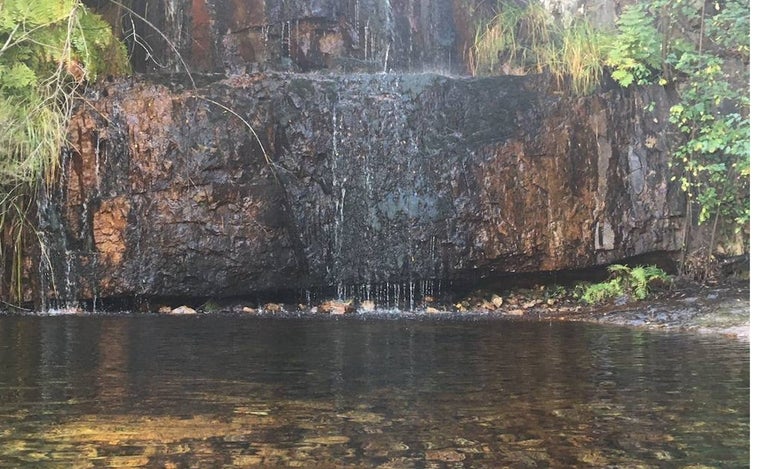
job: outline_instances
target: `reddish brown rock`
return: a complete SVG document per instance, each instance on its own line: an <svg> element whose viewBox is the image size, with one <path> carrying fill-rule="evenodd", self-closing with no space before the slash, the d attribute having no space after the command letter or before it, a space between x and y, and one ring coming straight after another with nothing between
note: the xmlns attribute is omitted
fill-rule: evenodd
<svg viewBox="0 0 758 469"><path fill-rule="evenodd" d="M263 309L265 312L272 313L279 313L283 311L282 305L275 303L268 303L264 305Z"/></svg>
<svg viewBox="0 0 758 469"><path fill-rule="evenodd" d="M353 306L352 301L347 302L335 300L330 300L332 301L327 301L318 306L317 311L320 313L327 314L342 315L352 313L356 311L355 307Z"/></svg>
<svg viewBox="0 0 758 469"><path fill-rule="evenodd" d="M185 305L177 307L171 310L169 314L174 315L194 315L198 312L194 309Z"/></svg>
<svg viewBox="0 0 758 469"><path fill-rule="evenodd" d="M126 250L126 236L125 232L127 224L127 219L129 212L129 204L125 197L122 196L102 201L98 210L94 213L93 228L94 243L99 255L99 259L107 264L116 266L121 263L123 255Z"/></svg>

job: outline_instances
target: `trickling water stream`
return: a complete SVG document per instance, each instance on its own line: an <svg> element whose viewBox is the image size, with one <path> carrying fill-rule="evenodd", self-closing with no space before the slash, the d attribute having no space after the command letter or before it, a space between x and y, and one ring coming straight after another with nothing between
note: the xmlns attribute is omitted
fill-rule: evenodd
<svg viewBox="0 0 758 469"><path fill-rule="evenodd" d="M184 26L184 12L181 0L167 0L164 7L165 29L165 35L175 49L180 51L182 43ZM170 72L182 72L181 66L178 59L174 58L171 62L173 64L170 68Z"/></svg>

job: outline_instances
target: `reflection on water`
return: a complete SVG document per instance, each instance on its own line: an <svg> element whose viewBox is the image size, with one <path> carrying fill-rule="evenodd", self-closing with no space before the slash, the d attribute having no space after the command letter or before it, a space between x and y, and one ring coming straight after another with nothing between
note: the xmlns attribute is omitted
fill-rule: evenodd
<svg viewBox="0 0 758 469"><path fill-rule="evenodd" d="M658 334L577 324L542 324L486 321L265 319L236 317L0 317L0 467L194 466L393 467L739 467L748 465L749 441L748 345L714 338Z"/></svg>

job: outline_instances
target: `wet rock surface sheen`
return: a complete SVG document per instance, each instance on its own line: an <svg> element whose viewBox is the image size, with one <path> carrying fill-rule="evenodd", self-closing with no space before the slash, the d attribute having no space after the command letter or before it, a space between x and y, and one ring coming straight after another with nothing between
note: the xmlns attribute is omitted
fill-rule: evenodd
<svg viewBox="0 0 758 469"><path fill-rule="evenodd" d="M41 290L68 299L108 298L134 295L220 297L275 290L358 285L368 292L365 299L380 300L402 282L406 296L421 296L420 281L442 286L449 281L599 265L638 254L678 249L682 203L668 187L669 171L662 149L646 146L644 136L661 130L653 120L640 118L648 102L667 98L661 90L638 94L611 90L583 99L546 93L535 77L451 78L430 74L402 75L313 75L268 73L236 76L194 88L141 77L103 85L71 120L71 146L64 158L60 185L40 209L53 269L42 277Z"/></svg>

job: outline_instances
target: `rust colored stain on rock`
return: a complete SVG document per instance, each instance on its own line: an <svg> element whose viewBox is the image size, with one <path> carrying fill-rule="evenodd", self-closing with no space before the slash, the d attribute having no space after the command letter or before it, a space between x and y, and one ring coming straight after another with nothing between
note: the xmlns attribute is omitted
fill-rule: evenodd
<svg viewBox="0 0 758 469"><path fill-rule="evenodd" d="M267 21L266 8L266 2L262 0L231 0L228 7L231 11L229 28L233 31L237 31L248 28L255 27L259 27L265 25Z"/></svg>
<svg viewBox="0 0 758 469"><path fill-rule="evenodd" d="M98 130L98 123L93 115L81 114L70 121L70 137L71 149L70 156L62 161L61 174L61 180L65 201L63 205L62 216L69 232L82 236L87 229L86 225L87 215L85 207L92 192L97 190L101 182L101 176L98 170L100 165L101 153Z"/></svg>
<svg viewBox="0 0 758 469"><path fill-rule="evenodd" d="M130 209L130 205L125 197L119 196L102 202L98 210L94 214L93 233L96 248L102 261L110 265L117 265L121 263L126 249L126 236L125 232L127 225L127 220Z"/></svg>
<svg viewBox="0 0 758 469"><path fill-rule="evenodd" d="M212 34L212 27L210 15L206 4L206 0L192 0L191 10L192 26L191 56L193 65L195 69L206 72L213 70L214 64Z"/></svg>

